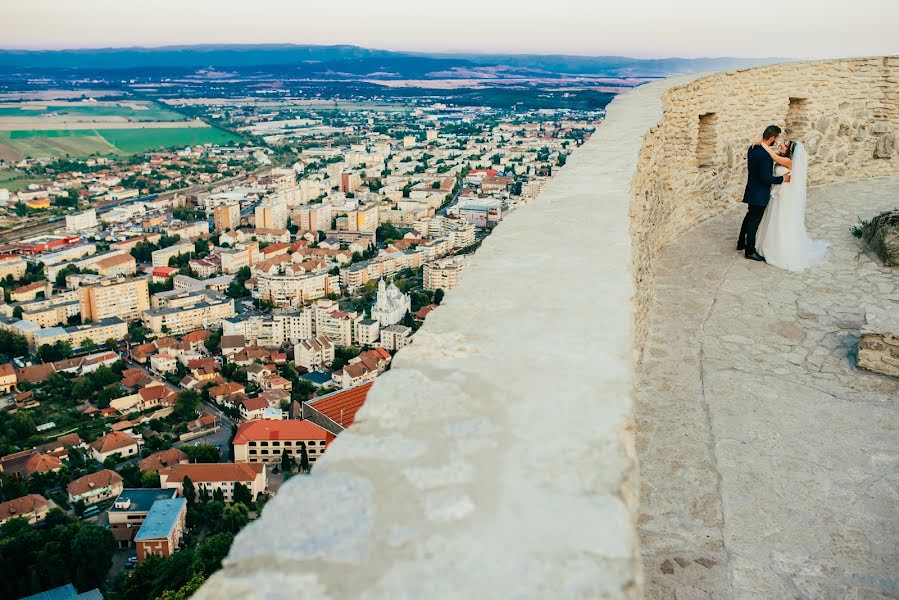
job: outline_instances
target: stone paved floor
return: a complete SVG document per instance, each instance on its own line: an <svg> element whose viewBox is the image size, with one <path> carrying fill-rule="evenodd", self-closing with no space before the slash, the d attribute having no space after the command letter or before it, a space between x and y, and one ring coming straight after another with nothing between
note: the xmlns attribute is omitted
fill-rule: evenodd
<svg viewBox="0 0 899 600"><path fill-rule="evenodd" d="M899 598L899 381L856 370L853 355L867 304L899 311L899 273L883 267L861 252L848 230L859 215L866 218L899 204L899 177L811 188L807 221L812 238L829 240L832 245L826 264L799 275L743 259L732 247L744 212L742 205L695 228L668 248L659 263L652 317L652 331L641 370L638 392L636 438L642 480L640 531L648 599L739 598Z"/></svg>

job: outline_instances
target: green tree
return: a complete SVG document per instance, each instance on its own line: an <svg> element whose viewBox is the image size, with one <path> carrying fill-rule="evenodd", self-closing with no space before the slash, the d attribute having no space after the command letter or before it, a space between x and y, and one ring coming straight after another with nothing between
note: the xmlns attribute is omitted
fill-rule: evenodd
<svg viewBox="0 0 899 600"><path fill-rule="evenodd" d="M300 441L301 449L301 454L299 464L300 470L304 473L308 473L310 469L310 464L307 449L305 442Z"/></svg>
<svg viewBox="0 0 899 600"><path fill-rule="evenodd" d="M140 487L145 488L156 488L160 487L160 478L158 472L154 471L148 471L142 473L140 479Z"/></svg>
<svg viewBox="0 0 899 600"><path fill-rule="evenodd" d="M0 356L2 356L4 362L8 362L13 358L28 355L28 343L25 337L5 330L0 330Z"/></svg>
<svg viewBox="0 0 899 600"><path fill-rule="evenodd" d="M220 569L222 560L226 557L234 540L233 533L223 532L208 536L196 549L194 553L194 557L193 568L196 573L202 573L208 576Z"/></svg>
<svg viewBox="0 0 899 600"><path fill-rule="evenodd" d="M433 301L435 305L440 305L444 297L444 290L439 288L434 291Z"/></svg>
<svg viewBox="0 0 899 600"><path fill-rule="evenodd" d="M206 576L198 573L193 576L188 582L176 590L167 590L160 595L158 600L187 600L192 597L194 593L202 587L206 580Z"/></svg>
<svg viewBox="0 0 899 600"><path fill-rule="evenodd" d="M253 501L252 495L248 487L239 482L235 482L233 493L233 502L248 505L252 503Z"/></svg>
<svg viewBox="0 0 899 600"><path fill-rule="evenodd" d="M218 448L210 444L198 444L193 446L183 446L181 449L188 455L190 462L197 463L215 463L220 462L220 454Z"/></svg>
<svg viewBox="0 0 899 600"><path fill-rule="evenodd" d="M249 521L249 512L247 506L241 502L230 506L225 506L222 515L222 528L225 532L238 533Z"/></svg>
<svg viewBox="0 0 899 600"><path fill-rule="evenodd" d="M224 503L224 493L221 488L216 487L213 492L213 502L218 503Z"/></svg>
<svg viewBox="0 0 899 600"><path fill-rule="evenodd" d="M102 586L107 573L111 566L116 543L112 532L106 528L85 524L79 529L72 542L71 555L73 562L72 573L74 577L73 584L80 590L88 590Z"/></svg>
<svg viewBox="0 0 899 600"><path fill-rule="evenodd" d="M28 490L24 479L0 472L0 502L4 502L27 495Z"/></svg>
<svg viewBox="0 0 899 600"><path fill-rule="evenodd" d="M202 398L200 393L194 390L184 390L179 393L178 397L175 401L173 416L180 421L188 421L196 418L199 406Z"/></svg>
<svg viewBox="0 0 899 600"><path fill-rule="evenodd" d="M96 344L95 343L91 338L86 338L82 341L81 348L83 349L87 349L92 347Z"/></svg>
<svg viewBox="0 0 899 600"><path fill-rule="evenodd" d="M195 503L196 497L196 491L193 483L189 476L185 476L182 481L182 493L183 497L187 500L189 506Z"/></svg>

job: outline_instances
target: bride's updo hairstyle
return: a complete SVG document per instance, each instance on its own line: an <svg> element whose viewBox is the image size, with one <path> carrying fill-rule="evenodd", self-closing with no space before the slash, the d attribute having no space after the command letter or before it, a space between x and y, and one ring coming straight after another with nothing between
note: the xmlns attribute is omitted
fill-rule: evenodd
<svg viewBox="0 0 899 600"><path fill-rule="evenodd" d="M787 145L785 156L785 157L790 158L792 158L795 149L796 143L795 141L790 141Z"/></svg>

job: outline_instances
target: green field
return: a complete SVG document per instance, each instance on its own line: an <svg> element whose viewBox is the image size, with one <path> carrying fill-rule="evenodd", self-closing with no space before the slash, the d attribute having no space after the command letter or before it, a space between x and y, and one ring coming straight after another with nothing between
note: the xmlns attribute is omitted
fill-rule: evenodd
<svg viewBox="0 0 899 600"><path fill-rule="evenodd" d="M130 121L174 121L185 120L185 117L178 113L151 103L141 102L136 104L147 107L145 110L137 110L129 106L113 105L100 105L77 103L73 103L69 106L49 106L36 109L32 109L21 107L0 106L0 117L38 117L42 115L67 115L81 117L95 117L114 116L126 118Z"/></svg>
<svg viewBox="0 0 899 600"><path fill-rule="evenodd" d="M11 192L17 192L22 189L26 189L29 184L43 181L40 179L30 178L18 171L11 169L0 169L0 188L8 189Z"/></svg>
<svg viewBox="0 0 899 600"><path fill-rule="evenodd" d="M209 127L198 128L179 127L175 128L146 128L132 129L38 130L0 131L0 156L45 158L77 157L93 155L111 155L132 154L160 148L175 148L206 143L222 144L241 140L239 136L220 129Z"/></svg>
<svg viewBox="0 0 899 600"><path fill-rule="evenodd" d="M181 147L205 143L222 144L242 140L239 136L217 128L208 127L206 128L168 128L124 129L101 129L95 131L121 152L128 154L136 153L155 148Z"/></svg>

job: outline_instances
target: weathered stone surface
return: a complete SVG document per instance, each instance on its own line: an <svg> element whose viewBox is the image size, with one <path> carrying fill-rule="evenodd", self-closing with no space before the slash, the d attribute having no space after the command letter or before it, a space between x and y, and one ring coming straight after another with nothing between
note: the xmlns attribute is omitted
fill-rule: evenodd
<svg viewBox="0 0 899 600"><path fill-rule="evenodd" d="M895 377L899 377L899 303L890 303L887 308L876 312L871 312L866 315L866 321L859 340L857 361L859 367L878 373Z"/></svg>
<svg viewBox="0 0 899 600"><path fill-rule="evenodd" d="M633 277L628 267L631 250L627 236L630 176L636 165L643 133L661 117L661 95L675 80L640 88L617 99L608 109L609 118L531 205L516 212L488 238L466 268L460 283L416 335L415 343L398 354L390 371L378 379L352 428L334 442L309 477L294 477L267 506L261 519L240 533L223 568L198 592L197 599L246 599L278 594L295 598L637 598L643 591L636 531L636 461L632 446L633 344ZM693 554L683 568L709 570L693 559L719 561L709 554Z"/></svg>
<svg viewBox="0 0 899 600"><path fill-rule="evenodd" d="M664 248L658 261L651 330L639 375L635 433L641 473L640 533L647 599L883 598L896 596L899 561L894 551L899 529L899 381L855 369L852 359L859 336L875 330L882 348L898 339L884 334L886 314L899 314L899 276L863 253L847 229L860 214L865 219L892 205L899 196L899 177L812 187L809 198L807 220L811 237L832 243L826 263L801 274L746 260L732 248L744 211L737 207L704 223ZM876 306L885 321L865 323L866 305Z"/></svg>
<svg viewBox="0 0 899 600"><path fill-rule="evenodd" d="M745 184L745 157L749 144L770 124L776 124L788 131L791 138L804 142L810 154L809 184L816 184L899 174L899 154L895 150L895 132L899 132L899 56L861 59L777 64L733 72L712 74L670 90L664 97L663 120L646 135L641 154L641 167L634 176L631 228L638 295L636 330L638 349L642 348L651 326L647 316L655 274L654 265L663 247L692 227L740 201ZM705 139L700 140L699 116L715 114ZM716 148L712 160L698 164L696 148Z"/></svg>
<svg viewBox="0 0 899 600"><path fill-rule="evenodd" d="M883 261L885 265L893 267L899 266L899 208L878 215L866 222L861 231L862 243Z"/></svg>
<svg viewBox="0 0 899 600"><path fill-rule="evenodd" d="M881 159L891 159L895 153L896 147L896 142L894 134L884 134L877 142L874 149L874 158Z"/></svg>

